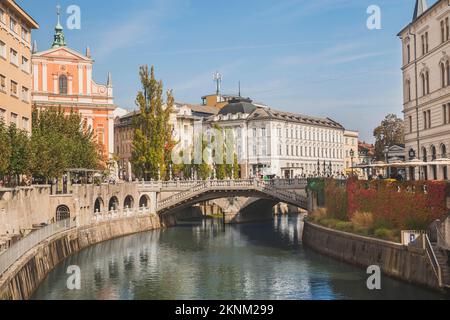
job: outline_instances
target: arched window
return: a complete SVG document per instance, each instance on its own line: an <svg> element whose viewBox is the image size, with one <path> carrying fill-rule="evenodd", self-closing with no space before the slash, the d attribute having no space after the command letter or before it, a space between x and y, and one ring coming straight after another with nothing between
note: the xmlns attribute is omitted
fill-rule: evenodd
<svg viewBox="0 0 450 320"><path fill-rule="evenodd" d="M447 84L446 82L447 86L450 85L450 62L448 59L446 62L446 72L447 76L446 78Z"/></svg>
<svg viewBox="0 0 450 320"><path fill-rule="evenodd" d="M433 146L431 148L432 157L432 161L436 160L437 156L436 148L437 147Z"/></svg>
<svg viewBox="0 0 450 320"><path fill-rule="evenodd" d="M61 75L59 78L59 93L62 95L66 95L68 92L67 77L65 75Z"/></svg>
<svg viewBox="0 0 450 320"><path fill-rule="evenodd" d="M124 209L132 209L134 206L134 200L132 196L129 195L125 198L124 203Z"/></svg>
<svg viewBox="0 0 450 320"><path fill-rule="evenodd" d="M115 196L114 196L110 199L108 207L108 210L118 210L119 208L119 201L117 197Z"/></svg>
<svg viewBox="0 0 450 320"><path fill-rule="evenodd" d="M441 74L441 85L443 89L446 85L446 69L444 63L442 63L440 64Z"/></svg>
<svg viewBox="0 0 450 320"><path fill-rule="evenodd" d="M421 77L422 87L422 96L425 96L426 94L426 80L425 75L423 72L420 77Z"/></svg>
<svg viewBox="0 0 450 320"><path fill-rule="evenodd" d="M95 202L94 206L94 210L95 214L97 212L101 212L103 208L104 204L103 199L100 197L98 197Z"/></svg>
<svg viewBox="0 0 450 320"><path fill-rule="evenodd" d="M441 154L441 158L447 158L446 148L445 144L442 144L440 150Z"/></svg>
<svg viewBox="0 0 450 320"><path fill-rule="evenodd" d="M146 195L142 195L139 201L139 207L142 208L148 208L150 204L150 200L148 196Z"/></svg>
<svg viewBox="0 0 450 320"><path fill-rule="evenodd" d="M425 149L423 146L422 151L423 162L427 162L428 158L427 156L427 152L426 147Z"/></svg>
<svg viewBox="0 0 450 320"><path fill-rule="evenodd" d="M426 74L426 93L429 94L430 92L430 80L429 71L427 71Z"/></svg>
<svg viewBox="0 0 450 320"><path fill-rule="evenodd" d="M61 205L57 207L56 212L56 220L57 222L69 219L70 217L70 211L68 207L64 205Z"/></svg>

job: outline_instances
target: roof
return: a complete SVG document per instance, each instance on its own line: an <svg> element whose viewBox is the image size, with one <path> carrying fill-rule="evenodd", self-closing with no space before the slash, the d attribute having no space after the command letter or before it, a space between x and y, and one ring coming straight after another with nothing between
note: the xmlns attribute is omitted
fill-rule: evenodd
<svg viewBox="0 0 450 320"><path fill-rule="evenodd" d="M230 114L236 114L241 113L246 114L250 114L259 107L252 104L252 100L248 99L240 98L238 99L233 99L224 107L220 110L219 114L223 115Z"/></svg>
<svg viewBox="0 0 450 320"><path fill-rule="evenodd" d="M417 20L428 8L428 5L426 0L416 0L416 3L414 12L413 17L413 21Z"/></svg>
<svg viewBox="0 0 450 320"><path fill-rule="evenodd" d="M337 122L329 118L322 118L293 113L282 111L277 110L269 108L258 108L249 116L248 120L263 119L274 119L279 120L299 123L327 127L331 127L344 130L343 126Z"/></svg>
<svg viewBox="0 0 450 320"><path fill-rule="evenodd" d="M431 12L431 8L432 9L444 0L438 0L430 7L427 6L427 9L422 12L421 14L416 16L416 7L415 9L412 22L408 23L397 35L397 36L401 36L402 33L414 23L419 19L423 17L425 13ZM416 2L416 6L417 8L418 6L418 4ZM424 8L422 3L422 8ZM418 8L417 11L420 12ZM420 0L415 0L418 1L422 1Z"/></svg>
<svg viewBox="0 0 450 320"><path fill-rule="evenodd" d="M39 24L19 5L13 0L10 0L6 1L1 1L7 5L9 4L13 9L25 19L28 26L29 27L36 29L40 28L39 27Z"/></svg>
<svg viewBox="0 0 450 320"><path fill-rule="evenodd" d="M193 112L197 113L214 115L218 113L219 109L211 106L202 105L198 105L182 104L188 106Z"/></svg>

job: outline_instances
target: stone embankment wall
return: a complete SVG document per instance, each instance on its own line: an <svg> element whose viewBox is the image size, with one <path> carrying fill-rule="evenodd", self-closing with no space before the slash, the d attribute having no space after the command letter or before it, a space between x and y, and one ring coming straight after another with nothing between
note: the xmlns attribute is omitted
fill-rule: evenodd
<svg viewBox="0 0 450 320"><path fill-rule="evenodd" d="M424 250L395 243L356 235L339 231L329 229L309 222L305 222L303 237L303 243L314 250L321 253L354 265L366 268L371 265L378 265L384 274L418 285L424 286L435 289L440 289L437 278L433 271L431 264Z"/></svg>
<svg viewBox="0 0 450 320"><path fill-rule="evenodd" d="M27 253L0 277L0 299L5 300L14 300L29 299L41 282L54 267L68 257L92 245L119 237L141 232L172 226L176 224L175 218L172 216L161 219L156 215L152 215L127 218L100 223L90 226L72 229L68 231L62 232L43 242Z"/></svg>

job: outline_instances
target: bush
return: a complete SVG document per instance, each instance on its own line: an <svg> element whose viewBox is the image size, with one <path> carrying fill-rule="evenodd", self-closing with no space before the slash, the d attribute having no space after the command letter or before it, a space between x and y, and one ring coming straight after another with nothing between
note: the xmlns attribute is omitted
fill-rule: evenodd
<svg viewBox="0 0 450 320"><path fill-rule="evenodd" d="M368 212L362 212L356 211L353 215L351 219L351 221L354 225L354 226L359 228L360 229L373 230L374 228L374 217L372 213Z"/></svg>
<svg viewBox="0 0 450 320"><path fill-rule="evenodd" d="M340 221L336 223L335 228L338 230L346 232L352 232L353 230L353 223L351 222Z"/></svg>
<svg viewBox="0 0 450 320"><path fill-rule="evenodd" d="M308 215L308 219L314 222L318 222L322 219L324 219L328 217L327 211L326 208L319 208L313 212L312 213Z"/></svg>
<svg viewBox="0 0 450 320"><path fill-rule="evenodd" d="M389 229L383 228L379 228L374 231L374 236L378 238L390 241L398 242L398 239L396 231Z"/></svg>

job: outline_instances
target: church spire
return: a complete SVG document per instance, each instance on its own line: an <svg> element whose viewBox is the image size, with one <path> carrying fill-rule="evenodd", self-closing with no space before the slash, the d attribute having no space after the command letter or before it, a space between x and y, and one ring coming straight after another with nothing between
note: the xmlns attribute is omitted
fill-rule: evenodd
<svg viewBox="0 0 450 320"><path fill-rule="evenodd" d="M61 9L60 5L57 5L57 24L55 28L55 32L54 39L52 46L52 48L63 47L61 46L66 46L65 39L63 31L63 28L60 22L60 9Z"/></svg>
<svg viewBox="0 0 450 320"><path fill-rule="evenodd" d="M413 21L414 21L420 17L428 8L427 0L416 0L416 3L413 17Z"/></svg>

